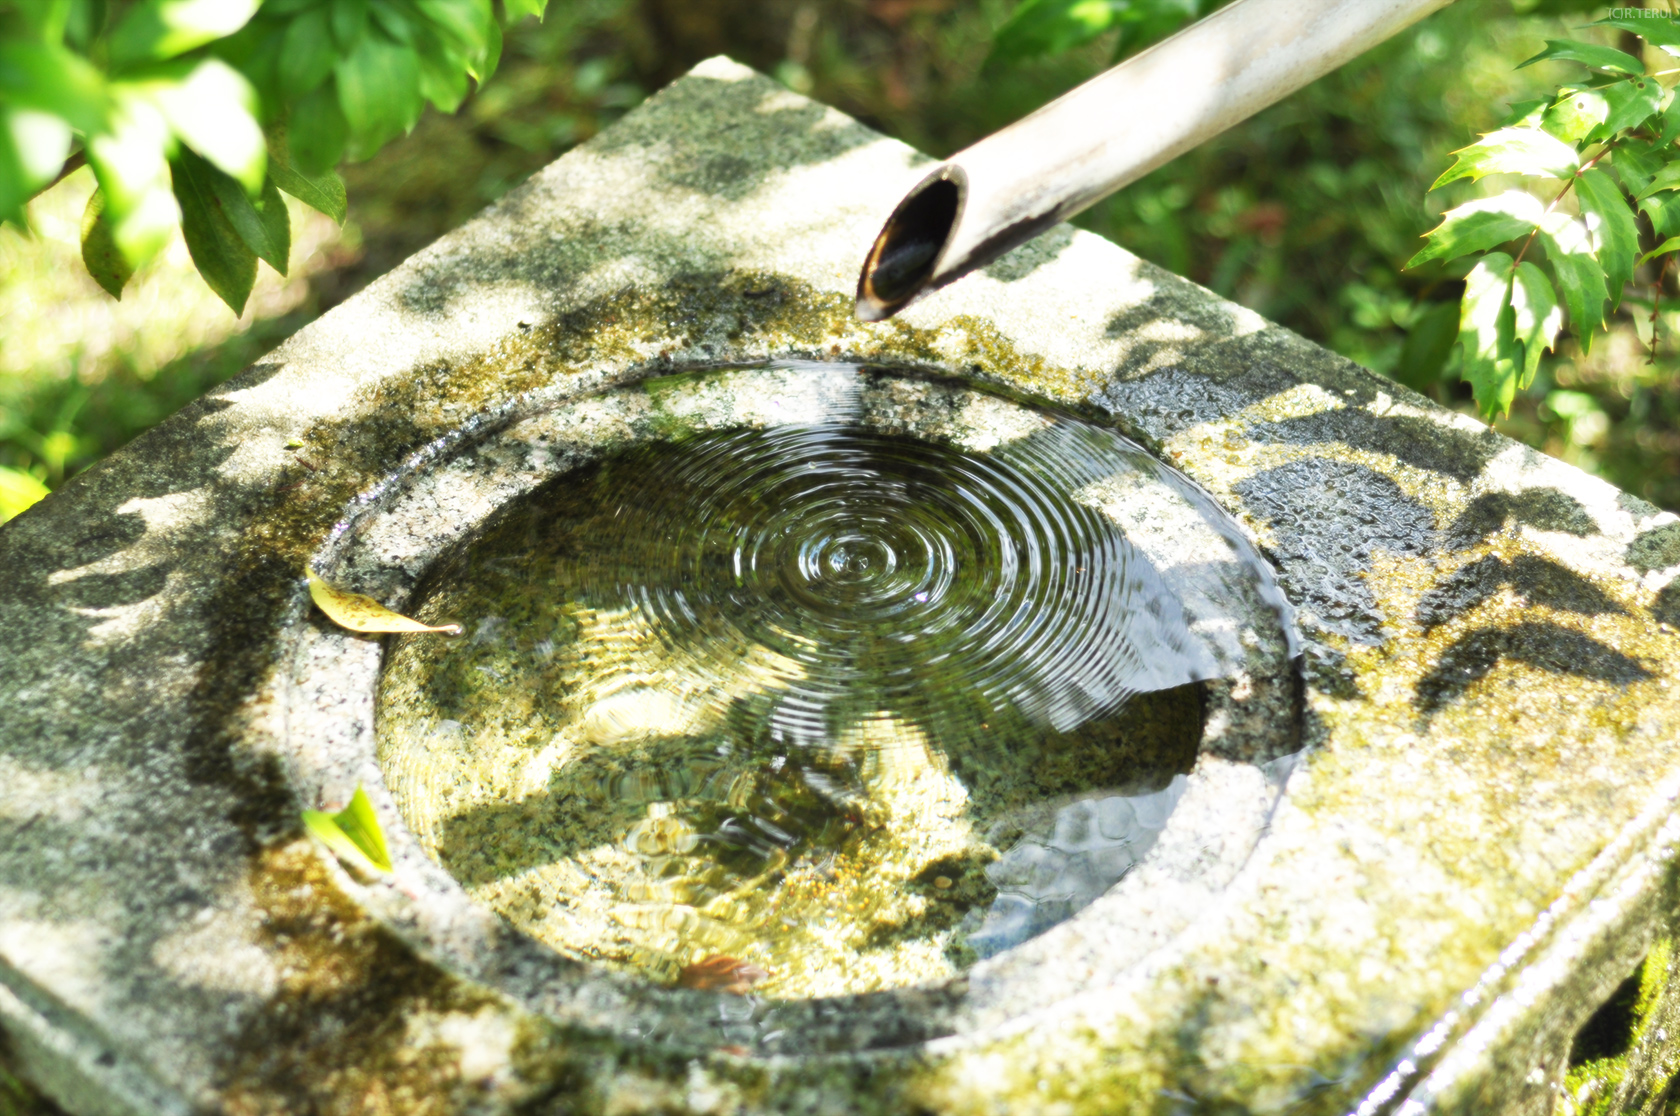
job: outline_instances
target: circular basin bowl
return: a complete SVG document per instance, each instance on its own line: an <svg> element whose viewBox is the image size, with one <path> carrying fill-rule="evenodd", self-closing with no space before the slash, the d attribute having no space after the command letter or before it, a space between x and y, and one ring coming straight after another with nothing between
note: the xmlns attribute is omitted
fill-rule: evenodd
<svg viewBox="0 0 1680 1116"><path fill-rule="evenodd" d="M777 1054L899 1045L993 1028L1076 991L1079 982L1132 965L1219 895L1259 841L1298 743L1292 621L1269 568L1238 529L1191 484L1112 430L912 370L784 362L641 380L528 417L406 477L342 532L320 564L327 576L466 634L392 637L385 645L320 628L301 638L293 697L318 715L327 678L351 676L374 711L310 758L361 775L383 808L398 872L386 915L413 939L540 1008L632 1036Z"/></svg>

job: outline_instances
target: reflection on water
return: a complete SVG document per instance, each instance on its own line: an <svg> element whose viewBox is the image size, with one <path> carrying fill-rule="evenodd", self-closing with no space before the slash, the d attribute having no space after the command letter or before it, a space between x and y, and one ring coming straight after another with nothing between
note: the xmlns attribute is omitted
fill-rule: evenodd
<svg viewBox="0 0 1680 1116"><path fill-rule="evenodd" d="M1076 800L1056 811L1046 832L1024 835L985 872L999 893L981 920L972 911L965 919L966 940L979 956L987 957L1020 943L1077 912L1115 885L1151 848L1188 783L1183 775L1175 775L1167 787L1154 793L1128 797L1117 795Z"/></svg>
<svg viewBox="0 0 1680 1116"><path fill-rule="evenodd" d="M1200 740L1206 655L1189 636L1177 600L1112 519L1073 497L1095 478L1147 473L1152 464L1116 434L1066 419L1041 419L1034 431L983 454L855 426L817 425L704 432L628 445L542 486L431 575L421 613L463 620L466 640L398 643L380 693L380 750L391 787L426 848L480 899L562 952L693 986L813 997L944 978L1067 917L1109 888L1147 853L1182 791Z"/></svg>

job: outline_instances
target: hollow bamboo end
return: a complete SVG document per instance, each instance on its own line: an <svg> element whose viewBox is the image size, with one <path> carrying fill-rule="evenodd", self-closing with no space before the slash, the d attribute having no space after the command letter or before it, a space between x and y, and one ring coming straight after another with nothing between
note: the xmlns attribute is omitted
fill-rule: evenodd
<svg viewBox="0 0 1680 1116"><path fill-rule="evenodd" d="M966 193L966 181L959 167L945 165L923 180L896 207L873 244L860 274L855 315L864 322L874 322L890 318L928 289L960 217Z"/></svg>

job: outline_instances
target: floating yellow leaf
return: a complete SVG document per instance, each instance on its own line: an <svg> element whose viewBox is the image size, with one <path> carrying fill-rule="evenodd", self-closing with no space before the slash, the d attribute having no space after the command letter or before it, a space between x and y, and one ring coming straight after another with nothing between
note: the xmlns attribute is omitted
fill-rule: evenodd
<svg viewBox="0 0 1680 1116"><path fill-rule="evenodd" d="M437 632L458 635L463 629L457 624L429 626L390 610L368 596L348 592L329 585L312 570L307 570L310 594L315 604L334 622L349 630L365 633L392 633Z"/></svg>
<svg viewBox="0 0 1680 1116"><path fill-rule="evenodd" d="M332 814L311 810L303 811L302 818L309 831L320 839L341 859L354 866L386 872L392 871L392 866L379 822L364 789L359 784L350 802L342 811Z"/></svg>

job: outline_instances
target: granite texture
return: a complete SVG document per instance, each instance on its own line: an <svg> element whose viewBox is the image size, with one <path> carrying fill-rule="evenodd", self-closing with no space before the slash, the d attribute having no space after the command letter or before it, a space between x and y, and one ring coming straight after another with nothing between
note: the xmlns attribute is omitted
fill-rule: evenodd
<svg viewBox="0 0 1680 1116"><path fill-rule="evenodd" d="M694 72L225 384L0 530L0 1085L18 1077L71 1113L322 1112L1290 1113L1648 1111L1674 1074L1672 970L1680 710L1680 521L1562 464L1519 446L1089 235L1061 227L886 324L853 321L852 290L863 249L927 159L721 58ZM897 990L886 1014L843 999L782 1003L644 984L556 958L435 874L357 878L302 834L300 810L339 805L358 781L383 786L371 737L381 641L341 637L307 607L303 567L318 561L361 589L430 545L364 529L516 424L599 388L690 368L788 358L856 361L939 374L1114 426L1200 484L1272 561L1301 633L1287 748L1306 747L1250 788L1268 812L1259 837L1213 888L1164 872L1137 902L1159 906L1164 926L1078 918L948 984ZM1638 969L1642 998L1602 1061L1586 1060L1582 1027ZM459 491L439 522L480 518L524 482ZM386 795L379 806L399 845L405 824ZM799 1034L786 1051L764 1043L771 1026Z"/></svg>

